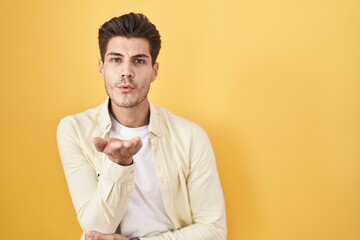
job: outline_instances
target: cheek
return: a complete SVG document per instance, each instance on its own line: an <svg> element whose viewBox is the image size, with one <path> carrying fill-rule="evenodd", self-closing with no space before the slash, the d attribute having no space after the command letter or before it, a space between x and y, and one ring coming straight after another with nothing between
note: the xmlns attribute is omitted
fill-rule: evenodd
<svg viewBox="0 0 360 240"><path fill-rule="evenodd" d="M104 80L104 84L107 90L110 90L114 88L113 85L114 87L114 85L111 79L113 79L109 76L105 75Z"/></svg>
<svg viewBox="0 0 360 240"><path fill-rule="evenodd" d="M115 74L113 72L109 71L107 71L106 73L105 71L104 78L105 84L110 85L117 79L114 78Z"/></svg>

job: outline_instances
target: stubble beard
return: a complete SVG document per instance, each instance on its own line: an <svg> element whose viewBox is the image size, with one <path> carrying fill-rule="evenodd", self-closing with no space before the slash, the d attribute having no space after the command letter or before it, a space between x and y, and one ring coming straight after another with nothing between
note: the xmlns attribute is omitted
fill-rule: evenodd
<svg viewBox="0 0 360 240"><path fill-rule="evenodd" d="M112 97L110 93L109 95L109 91L106 87L107 96L108 95L112 103L113 102L117 107L122 108L132 108L136 107L146 100L148 95L149 90L149 86L147 89L145 87L140 89L136 86L135 85L133 91L136 91L140 94L138 99L132 99L131 93L128 93L114 94Z"/></svg>

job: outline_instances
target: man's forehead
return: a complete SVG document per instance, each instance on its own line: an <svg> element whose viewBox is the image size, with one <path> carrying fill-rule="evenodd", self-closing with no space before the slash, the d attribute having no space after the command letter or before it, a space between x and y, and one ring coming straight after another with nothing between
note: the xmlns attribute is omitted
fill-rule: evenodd
<svg viewBox="0 0 360 240"><path fill-rule="evenodd" d="M129 38L118 36L111 38L108 43L106 54L107 54L111 52L116 52L121 54L132 55L143 54L150 55L149 43L146 39L142 38Z"/></svg>

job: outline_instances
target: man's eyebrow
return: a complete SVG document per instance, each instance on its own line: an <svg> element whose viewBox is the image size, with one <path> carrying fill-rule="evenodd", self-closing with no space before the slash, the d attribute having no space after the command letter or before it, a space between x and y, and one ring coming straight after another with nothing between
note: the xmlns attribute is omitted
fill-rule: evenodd
<svg viewBox="0 0 360 240"><path fill-rule="evenodd" d="M139 58L143 57L148 58L150 57L146 54L137 54L131 57L134 58L138 58L141 57Z"/></svg>
<svg viewBox="0 0 360 240"><path fill-rule="evenodd" d="M116 52L111 52L106 55L109 55L122 56L123 56L123 54Z"/></svg>
<svg viewBox="0 0 360 240"><path fill-rule="evenodd" d="M137 54L133 56L130 57L133 58L138 58L145 57L143 58L148 58L150 57L146 54ZM120 53L116 52L111 52L107 54L107 56L111 55L115 56L119 56L123 57L124 55Z"/></svg>

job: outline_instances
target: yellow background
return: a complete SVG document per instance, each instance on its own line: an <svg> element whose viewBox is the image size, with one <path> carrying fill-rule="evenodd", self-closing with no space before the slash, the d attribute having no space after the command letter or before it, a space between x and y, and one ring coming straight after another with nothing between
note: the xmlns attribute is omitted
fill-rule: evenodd
<svg viewBox="0 0 360 240"><path fill-rule="evenodd" d="M153 102L198 123L206 129L213 144L226 201L229 240L360 240L360 2L348 0L275 0L271 1L261 0L248 1L234 0L169 1L161 0L108 0L50 1L0 0L0 7L1 134L0 151L0 239L49 239L54 240L79 239L80 231L68 192L56 146L55 132L59 120L64 116L96 106L106 98L97 67L98 52L97 41L97 29L106 20L130 11L145 13L157 26L162 36L163 44L159 59L161 73L153 86L150 96Z"/></svg>

